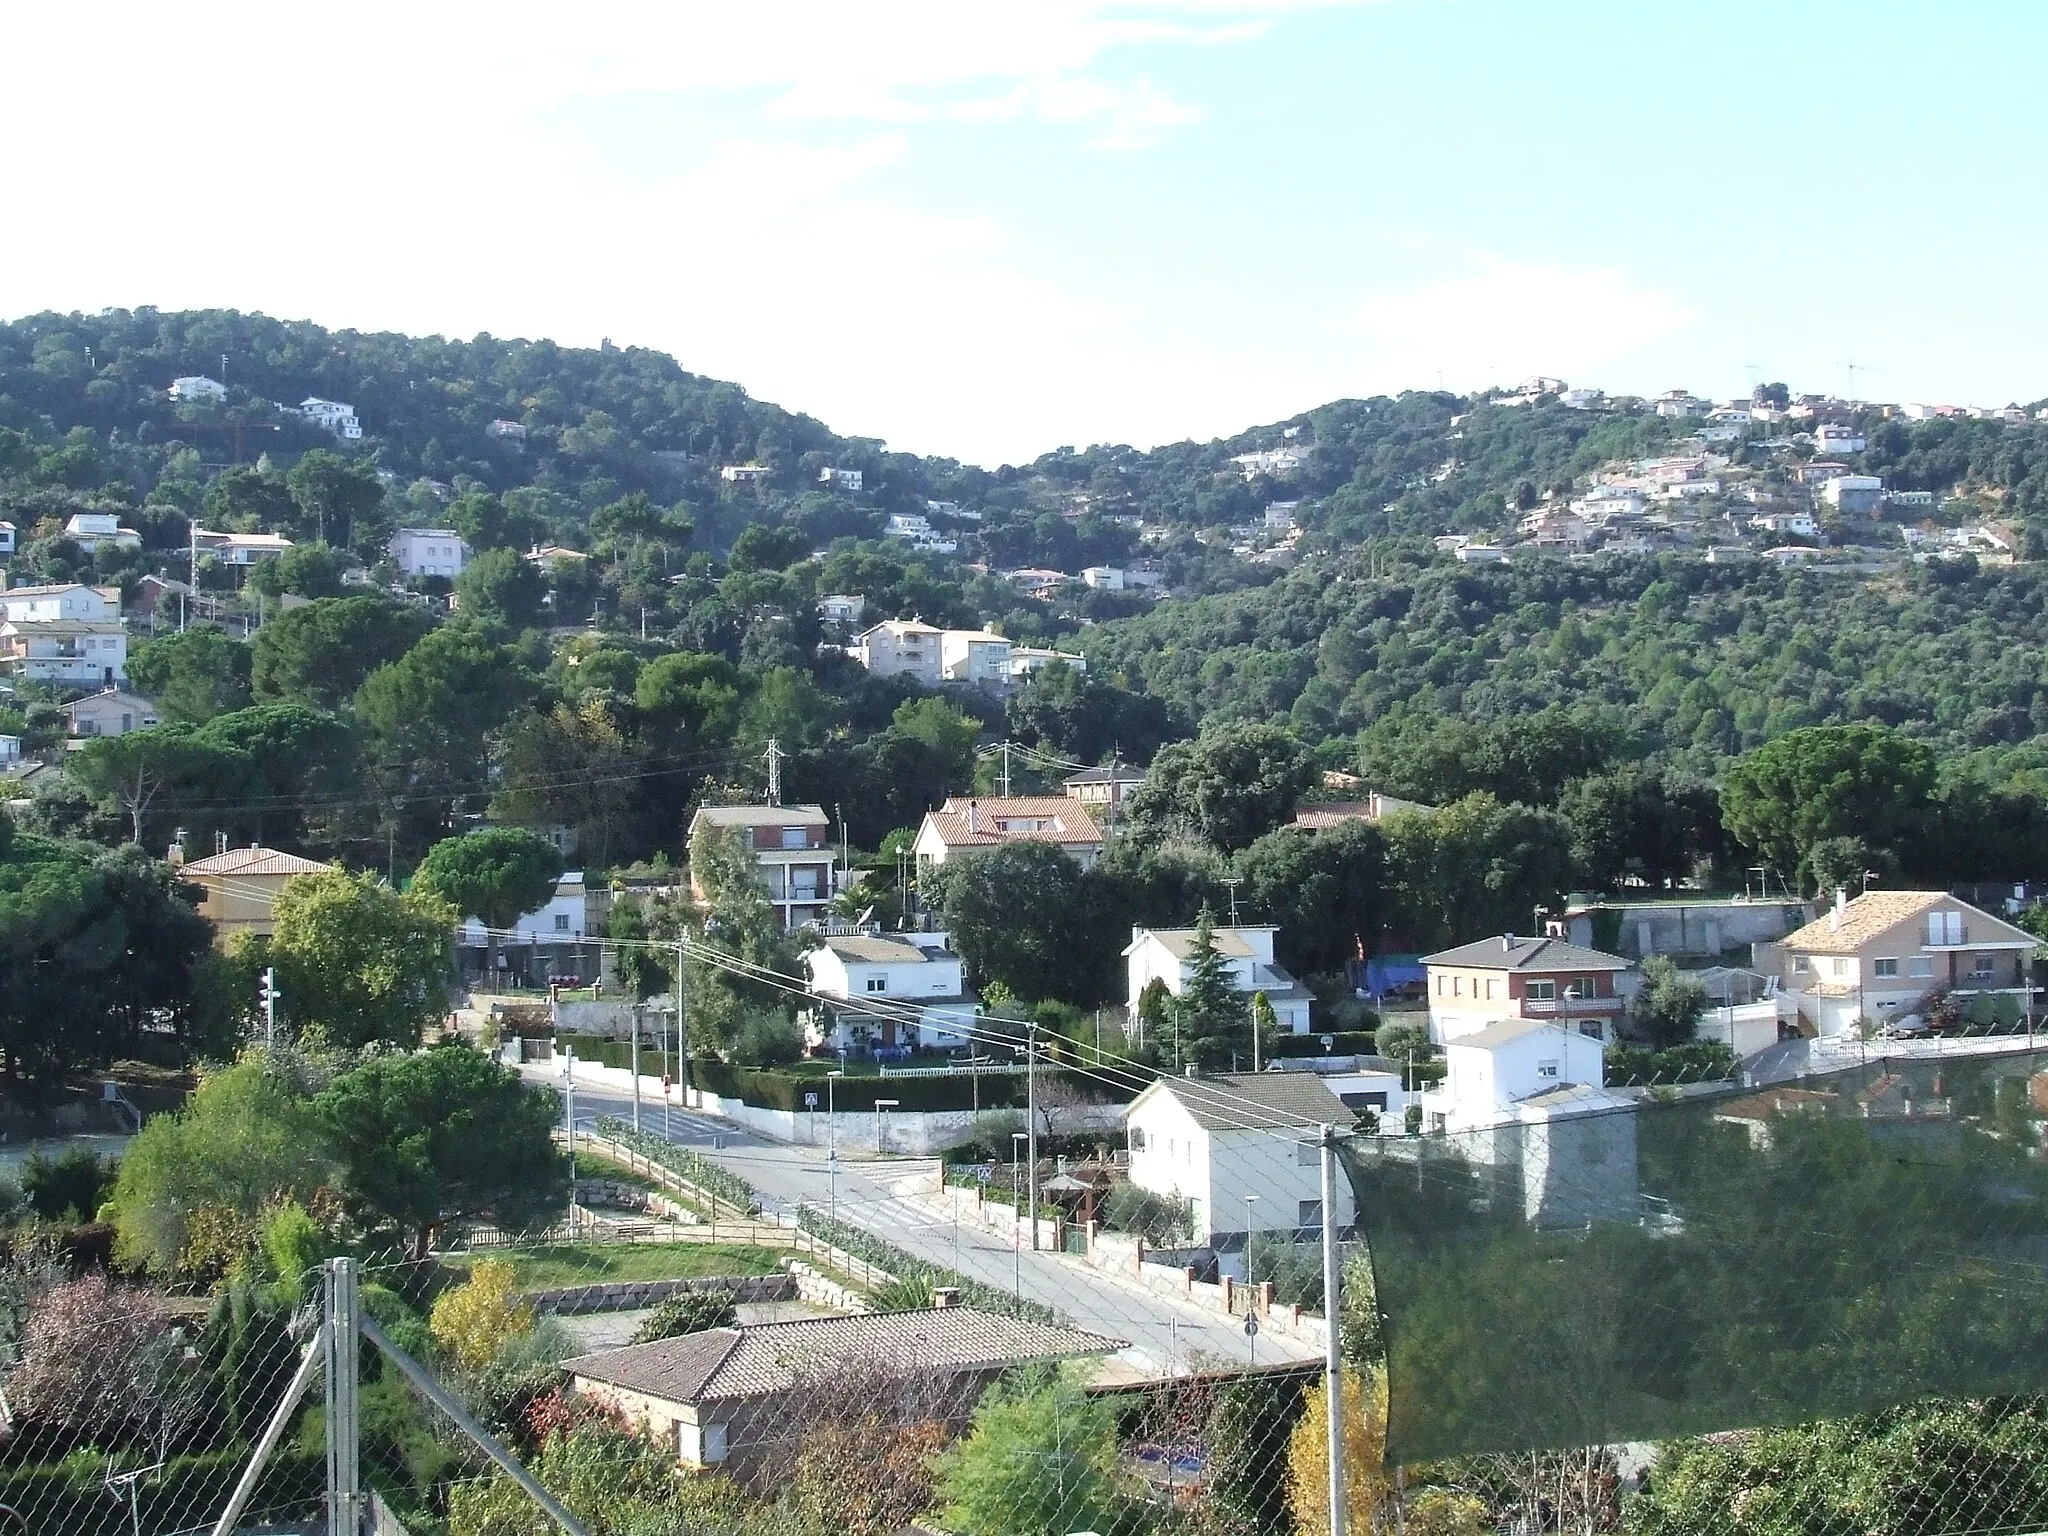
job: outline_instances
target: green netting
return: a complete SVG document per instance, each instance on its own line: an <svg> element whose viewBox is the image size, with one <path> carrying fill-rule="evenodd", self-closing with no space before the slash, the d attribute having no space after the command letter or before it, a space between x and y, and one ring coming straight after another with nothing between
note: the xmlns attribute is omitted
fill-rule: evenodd
<svg viewBox="0 0 2048 1536"><path fill-rule="evenodd" d="M2048 1390L2048 1177L2040 1135L2048 1059L2025 1054L1960 1060L1884 1060L1774 1088L1624 1105L1598 1090L1555 1093L1505 1126L1453 1134L1361 1139L1348 1152L1386 1324L1390 1460L1647 1440L1869 1412L1936 1394L1980 1399Z"/></svg>

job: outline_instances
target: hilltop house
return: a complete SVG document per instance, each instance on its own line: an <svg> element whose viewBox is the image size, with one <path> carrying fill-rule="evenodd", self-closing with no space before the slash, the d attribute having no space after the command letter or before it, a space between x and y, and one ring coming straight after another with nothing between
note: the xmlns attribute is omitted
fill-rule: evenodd
<svg viewBox="0 0 2048 1536"><path fill-rule="evenodd" d="M834 893L834 857L830 842L830 821L819 804L779 806L745 805L699 807L691 822L688 835L693 841L701 827L737 827L757 864L759 878L784 930L798 928L819 919ZM692 880L692 898L702 904L706 893Z"/></svg>
<svg viewBox="0 0 2048 1536"><path fill-rule="evenodd" d="M1828 1037L1852 1033L1860 1022L1910 1025L1944 995L1972 1007L2021 1015L2035 995L2028 964L2039 941L2025 930L1941 891L1872 891L1851 900L1839 889L1831 910L1773 944L1757 945L1758 967L1779 977L1779 1019L1801 1034Z"/></svg>
<svg viewBox="0 0 2048 1536"><path fill-rule="evenodd" d="M224 384L207 376L182 376L171 381L167 392L170 399L178 401L194 401L203 399L217 401L226 399L227 390Z"/></svg>
<svg viewBox="0 0 2048 1536"><path fill-rule="evenodd" d="M296 413L307 423L324 429L345 440L359 440L364 434L352 404L313 397L308 397L300 403Z"/></svg>
<svg viewBox="0 0 2048 1536"><path fill-rule="evenodd" d="M1390 815L1405 812L1430 815L1437 808L1420 802L1402 799L1373 791L1362 801L1336 801L1305 804L1296 810L1294 825L1304 830L1325 830L1355 820L1377 825Z"/></svg>
<svg viewBox="0 0 2048 1536"><path fill-rule="evenodd" d="M259 560L280 555L294 547L291 540L277 534L220 531L195 528L190 535L192 547L198 552L208 554L223 565L246 568L252 566Z"/></svg>
<svg viewBox="0 0 2048 1536"><path fill-rule="evenodd" d="M986 630L944 630L940 634L941 675L945 681L967 683L997 689L1005 687L1009 682L1012 645L1008 638Z"/></svg>
<svg viewBox="0 0 2048 1536"><path fill-rule="evenodd" d="M909 620L885 620L856 636L853 655L875 677L906 676L934 688L942 678L941 629L913 618Z"/></svg>
<svg viewBox="0 0 2048 1536"><path fill-rule="evenodd" d="M1139 1094L1126 1113L1130 1182L1139 1189L1190 1204L1196 1246L1242 1245L1251 1233L1319 1229L1323 1222L1319 1140L1322 1125L1349 1130L1355 1116L1315 1074L1304 1072L1198 1075L1160 1078ZM1339 1177L1335 1218L1340 1229L1349 1228L1356 1216L1349 1180Z"/></svg>
<svg viewBox="0 0 2048 1536"><path fill-rule="evenodd" d="M141 537L137 530L122 525L117 513L74 513L65 523L65 535L74 542L82 553L90 555L100 548L133 549L140 547Z"/></svg>
<svg viewBox="0 0 2048 1536"><path fill-rule="evenodd" d="M117 688L108 688L59 707L66 718L69 736L75 743L101 736L116 736L156 726L160 722L155 707L149 700Z"/></svg>
<svg viewBox="0 0 2048 1536"><path fill-rule="evenodd" d="M58 620L106 621L118 619L120 589L116 587L93 587L78 582L48 585L33 585L0 589L0 619L21 623L48 622Z"/></svg>
<svg viewBox="0 0 2048 1536"><path fill-rule="evenodd" d="M1609 1040L1626 1004L1615 985L1618 977L1632 968L1630 960L1555 938L1529 938L1506 934L1423 957L1432 1041L1445 1045L1503 1019L1556 1019L1572 1021L1581 1032L1600 1041Z"/></svg>
<svg viewBox="0 0 2048 1536"><path fill-rule="evenodd" d="M389 545L390 558L400 571L411 576L438 576L452 578L459 576L465 567L469 552L466 542L452 529L400 528L394 532Z"/></svg>
<svg viewBox="0 0 2048 1536"><path fill-rule="evenodd" d="M952 1049L971 1044L976 1005L965 989L961 957L948 948L945 933L833 935L803 956L812 996L826 1002L832 1023L816 1022L808 1030L810 1048L851 1051L908 1047Z"/></svg>
<svg viewBox="0 0 2048 1536"><path fill-rule="evenodd" d="M1274 943L1277 927L1263 925L1214 928L1213 945L1227 966L1233 986L1243 994L1265 993L1282 1032L1300 1035L1309 1033L1311 995L1289 972L1274 962ZM1146 987L1156 979L1172 996L1180 997L1191 976L1198 930L1192 928L1161 930L1133 927L1131 943L1122 952L1127 961L1128 1007L1134 1019Z"/></svg>
<svg viewBox="0 0 2048 1536"><path fill-rule="evenodd" d="M1090 869L1102 852L1104 836L1088 811L1078 802L1065 796L963 797L949 797L941 808L925 814L913 846L920 869L942 865L952 858L1021 841L1049 842L1062 850Z"/></svg>
<svg viewBox="0 0 2048 1536"><path fill-rule="evenodd" d="M1082 770L1065 778L1061 785L1067 797L1089 807L1118 808L1128 796L1145 778L1144 770L1119 763Z"/></svg>

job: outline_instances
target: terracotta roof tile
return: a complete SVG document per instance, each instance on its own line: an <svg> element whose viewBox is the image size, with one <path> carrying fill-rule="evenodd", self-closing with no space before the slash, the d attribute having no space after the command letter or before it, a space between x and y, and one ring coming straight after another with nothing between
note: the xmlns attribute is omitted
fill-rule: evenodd
<svg viewBox="0 0 2048 1536"><path fill-rule="evenodd" d="M939 810L927 813L926 821L948 848L993 847L1016 841L1048 841L1067 847L1100 848L1104 839L1098 825L1079 802L1064 796L949 798ZM1051 823L1048 828L1027 830L1003 825L1010 822Z"/></svg>

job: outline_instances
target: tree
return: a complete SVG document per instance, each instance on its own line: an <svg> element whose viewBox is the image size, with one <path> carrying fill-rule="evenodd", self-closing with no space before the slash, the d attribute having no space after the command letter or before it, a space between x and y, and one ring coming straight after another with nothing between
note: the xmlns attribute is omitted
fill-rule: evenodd
<svg viewBox="0 0 2048 1536"><path fill-rule="evenodd" d="M260 626L252 643L251 684L256 699L292 699L327 711L346 705L369 674L406 653L428 629L428 621L419 610L398 605L385 597L363 596L318 599L304 607L281 612Z"/></svg>
<svg viewBox="0 0 2048 1536"><path fill-rule="evenodd" d="M1701 826L1700 791L1673 793L1660 778L1635 765L1628 765L1575 779L1563 787L1556 809L1571 827L1573 857L1583 875L1595 884L1612 887L1628 876L1638 876L1655 887L1680 880L1691 873L1696 858L1711 852L1711 837L1718 828L1718 817Z"/></svg>
<svg viewBox="0 0 2048 1536"><path fill-rule="evenodd" d="M344 571L348 568L340 554L324 542L297 545L255 565L248 576L247 587L274 602L288 593L309 599L337 598L345 594Z"/></svg>
<svg viewBox="0 0 2048 1536"><path fill-rule="evenodd" d="M1709 1005L1705 986L1695 977L1679 972L1670 957L1656 954L1643 961L1643 982L1631 1002L1631 1019L1637 1031L1655 1047L1663 1050L1693 1039L1698 1021Z"/></svg>
<svg viewBox="0 0 2048 1536"><path fill-rule="evenodd" d="M1257 839L1233 860L1232 872L1245 882L1244 894L1251 909L1279 926L1276 942L1279 960L1300 974L1339 970L1358 954L1376 952L1382 930L1391 920L1387 842L1379 826L1360 820L1313 832L1285 825Z"/></svg>
<svg viewBox="0 0 2048 1536"><path fill-rule="evenodd" d="M561 1110L553 1091L528 1092L518 1077L466 1043L443 1043L412 1055L374 1057L338 1077L314 1102L341 1166L341 1193L350 1212L371 1231L398 1239L411 1259L424 1260L442 1226L487 1220L506 1232L524 1232L557 1216L570 1196L566 1160L552 1145L551 1132Z"/></svg>
<svg viewBox="0 0 2048 1536"><path fill-rule="evenodd" d="M1381 1377L1348 1367L1340 1376L1347 1528L1368 1531L1376 1527L1378 1513L1392 1491L1385 1467L1386 1392ZM1304 1394L1303 1410L1290 1431L1287 1443L1287 1504L1299 1536L1326 1536L1330 1530L1327 1385L1319 1378Z"/></svg>
<svg viewBox="0 0 2048 1536"><path fill-rule="evenodd" d="M309 1203L329 1176L331 1164L312 1105L264 1056L252 1054L228 1068L206 1074L181 1111L149 1117L123 1154L109 1203L120 1262L166 1278L193 1273L193 1222L204 1212L230 1211L246 1220L252 1233L259 1213L283 1199Z"/></svg>
<svg viewBox="0 0 2048 1536"><path fill-rule="evenodd" d="M635 682L635 703L654 728L668 735L676 745L721 743L729 741L739 726L743 681L737 669L724 657L684 651L663 654L643 667Z"/></svg>
<svg viewBox="0 0 2048 1536"><path fill-rule="evenodd" d="M1573 874L1570 826L1555 812L1504 803L1481 791L1442 807L1434 813L1398 812L1381 823L1387 841L1394 902L1421 948L1433 948L1475 933L1529 931L1537 905L1556 907Z"/></svg>
<svg viewBox="0 0 2048 1536"><path fill-rule="evenodd" d="M1274 725L1234 723L1210 727L1192 742L1173 743L1160 751L1144 781L1131 794L1127 803L1129 828L1134 837L1154 844L1176 830L1184 830L1226 852L1242 849L1290 815L1315 778L1314 760L1290 730Z"/></svg>
<svg viewBox="0 0 2048 1536"><path fill-rule="evenodd" d="M1723 816L1731 833L1786 877L1811 877L1810 856L1816 844L1832 838L1859 837L1871 849L1896 858L1929 828L1936 777L1936 760L1930 747L1880 725L1817 726L1792 732L1738 760L1725 774L1722 789Z"/></svg>
<svg viewBox="0 0 2048 1536"><path fill-rule="evenodd" d="M276 902L268 955L277 972L284 1014L298 1028L316 1024L334 1044L354 1047L380 1042L413 1048L446 1013L452 930L461 915L435 895L424 891L397 892L374 874L353 875L338 869L289 879Z"/></svg>
<svg viewBox="0 0 2048 1536"><path fill-rule="evenodd" d="M1020 841L946 862L927 873L921 896L941 913L976 988L1000 983L1021 998L1092 1002L1102 982L1078 959L1089 952L1085 941L1090 903L1087 879L1074 859L1050 842Z"/></svg>
<svg viewBox="0 0 2048 1536"><path fill-rule="evenodd" d="M662 954L648 943L649 933L646 913L640 901L623 894L615 894L607 918L606 936L616 944L618 970L623 983L636 1000L644 1000L666 989L672 984L673 970Z"/></svg>
<svg viewBox="0 0 2048 1536"><path fill-rule="evenodd" d="M309 822L324 826L334 818L323 804L355 788L356 741L347 724L335 715L294 701L262 703L216 716L194 731L194 741L226 755L223 763L243 768L234 794L214 797L217 809L196 809L184 819L195 835L202 834L209 820L232 824L243 838L258 841L278 840L288 847L307 838Z"/></svg>
<svg viewBox="0 0 2048 1536"><path fill-rule="evenodd" d="M1198 918L1188 957L1189 972L1172 1007L1177 1062L1207 1067L1227 1065L1234 1057L1249 1056L1251 1013L1245 994L1238 990L1230 967L1216 944L1214 913L1205 907Z"/></svg>
<svg viewBox="0 0 2048 1536"><path fill-rule="evenodd" d="M67 771L95 795L118 806L130 822L131 842L143 844L145 822L160 799L186 791L188 800L205 802L208 790L233 780L248 766L246 758L214 747L185 726L166 725L89 739L66 762Z"/></svg>
<svg viewBox="0 0 2048 1536"><path fill-rule="evenodd" d="M165 1300L155 1292L115 1282L102 1272L93 1272L34 1297L7 1388L16 1445L96 1443L107 1448L131 1444L157 1453L201 1411L205 1384L181 1365L182 1345L172 1332Z"/></svg>
<svg viewBox="0 0 2048 1536"><path fill-rule="evenodd" d="M1120 1462L1114 1409L1105 1401L1089 1397L1073 1373L1036 1366L1011 1372L989 1387L976 1406L967 1435L935 1460L942 1525L960 1536L1046 1536L1073 1531L1118 1529L1133 1511L1134 1493Z"/></svg>
<svg viewBox="0 0 2048 1536"><path fill-rule="evenodd" d="M246 705L250 700L251 649L213 625L196 625L182 632L172 632L140 643L128 657L128 678L135 688L156 702L159 715L166 722L195 724Z"/></svg>
<svg viewBox="0 0 2048 1536"><path fill-rule="evenodd" d="M621 841L630 852L647 846L646 818L636 818L636 793L653 787L676 783L682 773L656 776L627 722L631 710L612 697L591 694L576 704L561 703L546 711L528 710L511 719L503 731L499 756L500 785L492 800L492 813L501 820L536 827L566 826L574 829L582 857L603 867L621 856Z"/></svg>
<svg viewBox="0 0 2048 1536"><path fill-rule="evenodd" d="M429 1319L430 1334L441 1356L468 1373L476 1373L489 1366L509 1339L531 1332L535 1323L534 1307L520 1294L514 1267L501 1260L484 1259L473 1265L466 1281L443 1292L435 1301Z"/></svg>
<svg viewBox="0 0 2048 1536"><path fill-rule="evenodd" d="M562 868L562 857L552 841L520 828L487 827L439 842L427 854L414 876L414 888L437 897L458 913L480 919L486 930L486 979L496 980L498 948L502 932L512 929L520 917L543 906L552 895Z"/></svg>
<svg viewBox="0 0 2048 1536"><path fill-rule="evenodd" d="M512 549L489 549L473 555L455 581L455 589L460 611L467 618L494 621L514 630L537 626L543 619L548 580L537 565Z"/></svg>
<svg viewBox="0 0 2048 1536"><path fill-rule="evenodd" d="M358 522L381 505L385 490L369 460L349 459L326 449L313 449L304 454L285 477L286 486L305 519L311 523L315 542L347 547L352 543Z"/></svg>
<svg viewBox="0 0 2048 1536"><path fill-rule="evenodd" d="M1269 1058L1272 1042L1278 1037L1279 1028L1275 1011L1267 993L1261 990L1253 994L1250 1009L1250 1029L1254 1047L1254 1061L1260 1061Z"/></svg>

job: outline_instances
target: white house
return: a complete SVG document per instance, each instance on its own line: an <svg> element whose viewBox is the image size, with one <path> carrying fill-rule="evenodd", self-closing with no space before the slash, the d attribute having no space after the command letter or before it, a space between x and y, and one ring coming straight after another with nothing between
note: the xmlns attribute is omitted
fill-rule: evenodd
<svg viewBox="0 0 2048 1536"><path fill-rule="evenodd" d="M1065 795L1086 805L1109 808L1119 806L1131 791L1144 781L1145 773L1143 769L1118 762L1082 770L1064 779L1061 784Z"/></svg>
<svg viewBox="0 0 2048 1536"><path fill-rule="evenodd" d="M720 470L721 481L736 484L750 484L766 480L771 472L767 467L757 464L734 464L722 466Z"/></svg>
<svg viewBox="0 0 2048 1536"><path fill-rule="evenodd" d="M1845 514L1868 514L1876 512L1884 499L1883 480L1878 476L1850 474L1832 477L1822 484L1820 494L1822 501L1831 508Z"/></svg>
<svg viewBox="0 0 2048 1536"><path fill-rule="evenodd" d="M1261 925L1214 928L1213 945L1227 966L1233 986L1245 994L1264 993L1272 1005L1281 1031L1298 1035L1309 1033L1311 994L1287 971L1274 962L1274 941L1278 928ZM1197 929L1156 930L1134 926L1132 940L1123 952L1127 962L1127 1001L1134 1018L1147 985L1159 980L1171 995L1180 997L1192 975Z"/></svg>
<svg viewBox="0 0 2048 1536"><path fill-rule="evenodd" d="M486 434L495 439L521 444L527 440L528 429L523 423L503 418L495 419L486 426Z"/></svg>
<svg viewBox="0 0 2048 1536"><path fill-rule="evenodd" d="M1454 1038L1445 1047L1447 1074L1441 1084L1423 1094L1425 1128L1433 1132L1461 1132L1496 1124L1513 1115L1518 1104L1537 1095L1565 1085L1604 1086L1604 1045L1600 1039L1543 1019L1503 1018L1477 1031Z"/></svg>
<svg viewBox="0 0 2048 1536"><path fill-rule="evenodd" d="M961 957L949 949L944 932L833 936L803 955L812 996L824 1001L832 1023L814 1022L808 1031L811 1048L855 1050L913 1044L922 1048L951 1049L972 1044L976 1004L965 990Z"/></svg>
<svg viewBox="0 0 2048 1536"><path fill-rule="evenodd" d="M1320 1229L1323 1222L1320 1127L1350 1128L1355 1118L1336 1095L1311 1072L1166 1077L1150 1084L1126 1112L1130 1182L1140 1190L1190 1203L1196 1246L1231 1242L1241 1250L1249 1234ZM1334 1218L1340 1230L1354 1224L1356 1212L1349 1180L1338 1177Z"/></svg>
<svg viewBox="0 0 2048 1536"><path fill-rule="evenodd" d="M0 555L12 555L16 549L17 526L9 521L0 521Z"/></svg>
<svg viewBox="0 0 2048 1536"><path fill-rule="evenodd" d="M1298 500L1268 502L1263 514L1263 526L1269 531L1285 533L1295 528L1297 521L1296 515L1300 504Z"/></svg>
<svg viewBox="0 0 2048 1536"><path fill-rule="evenodd" d="M1004 636L985 630L949 630L940 632L941 674L944 680L1000 688L1007 684L1010 677L1011 641Z"/></svg>
<svg viewBox="0 0 2048 1536"><path fill-rule="evenodd" d="M1758 514L1750 519L1749 525L1752 529L1773 534L1787 534L1811 538L1818 537L1820 532L1819 525L1809 512L1776 512Z"/></svg>
<svg viewBox="0 0 2048 1536"><path fill-rule="evenodd" d="M122 525L116 513L75 513L66 521L65 534L75 542L83 553L91 554L102 546L123 549L132 549L140 547L141 537L137 531Z"/></svg>
<svg viewBox="0 0 2048 1536"><path fill-rule="evenodd" d="M1103 834L1084 806L1063 796L949 797L939 809L925 814L913 846L920 869L946 864L950 859L1021 841L1048 842L1060 848L1086 869L1092 867L1103 850Z"/></svg>
<svg viewBox="0 0 2048 1536"><path fill-rule="evenodd" d="M1818 423L1813 430L1814 448L1817 455L1848 454L1863 452L1867 446L1866 438L1860 430L1850 426L1832 423Z"/></svg>
<svg viewBox="0 0 2048 1536"><path fill-rule="evenodd" d="M81 583L24 586L0 590L0 618L17 623L47 622L62 619L94 622L118 620L119 614L119 587L92 587Z"/></svg>
<svg viewBox="0 0 2048 1536"><path fill-rule="evenodd" d="M1122 568L1095 566L1082 569L1081 576L1083 583L1090 588L1107 591L1124 591L1127 584L1126 573Z"/></svg>
<svg viewBox="0 0 2048 1536"><path fill-rule="evenodd" d="M209 554L221 564L244 568L252 566L260 560L277 556L294 547L292 541L277 534L228 532L194 528L190 536L192 545L197 551Z"/></svg>
<svg viewBox="0 0 2048 1536"><path fill-rule="evenodd" d="M866 606L866 597L855 594L833 594L819 598L817 605L817 612L820 619L827 623L853 623L858 621Z"/></svg>
<svg viewBox="0 0 2048 1536"><path fill-rule="evenodd" d="M507 950L527 949L528 981L537 985L547 975L578 969L570 956L585 938L588 927L588 904L583 872L572 871L561 874L547 903L515 920L510 932L498 934L498 962L501 974L515 969L515 958ZM488 936L480 919L472 915L464 919L457 940L462 948L483 952L488 950Z"/></svg>
<svg viewBox="0 0 2048 1536"><path fill-rule="evenodd" d="M436 576L452 578L461 575L469 554L468 546L453 529L400 528L393 533L389 548L391 560L405 574L413 576Z"/></svg>
<svg viewBox="0 0 2048 1536"><path fill-rule="evenodd" d="M167 391L169 398L177 401L222 400L226 397L227 391L225 384L206 376L183 376L173 380Z"/></svg>
<svg viewBox="0 0 2048 1536"><path fill-rule="evenodd" d="M1598 409L1603 403L1605 397L1602 390L1587 388L1573 388L1565 391L1559 396L1559 403L1567 408L1578 410L1589 410Z"/></svg>
<svg viewBox="0 0 2048 1536"><path fill-rule="evenodd" d="M819 470L818 483L832 486L836 489L849 492L860 492L863 488L864 472L857 469L826 467Z"/></svg>
<svg viewBox="0 0 2048 1536"><path fill-rule="evenodd" d="M1469 543L1456 547L1455 558L1462 563L1486 564L1506 563L1508 559L1507 550L1497 545Z"/></svg>
<svg viewBox="0 0 2048 1536"><path fill-rule="evenodd" d="M307 423L320 427L345 440L356 440L364 436L361 425L352 404L313 397L308 397L300 403L297 412Z"/></svg>
<svg viewBox="0 0 2048 1536"><path fill-rule="evenodd" d="M1400 1134L1404 1130L1408 1105L1420 1102L1421 1094L1407 1089L1404 1064L1371 1055L1280 1058L1270 1065L1272 1070L1312 1072L1356 1115L1371 1114L1377 1119L1380 1134Z"/></svg>
<svg viewBox="0 0 2048 1536"><path fill-rule="evenodd" d="M149 700L117 688L108 688L60 707L66 718L69 737L76 739L123 735L131 731L159 725L159 718L154 705Z"/></svg>
<svg viewBox="0 0 2048 1536"><path fill-rule="evenodd" d="M15 675L31 681L81 688L111 687L125 679L127 635L120 621L61 620L0 622L0 656Z"/></svg>
<svg viewBox="0 0 2048 1536"><path fill-rule="evenodd" d="M872 675L879 677L905 676L934 687L942 678L941 630L920 620L886 620L856 636L854 656Z"/></svg>
<svg viewBox="0 0 2048 1536"><path fill-rule="evenodd" d="M1307 454L1294 448L1282 448L1235 455L1228 461L1236 466L1242 478L1249 482L1263 474L1282 478L1306 464Z"/></svg>

